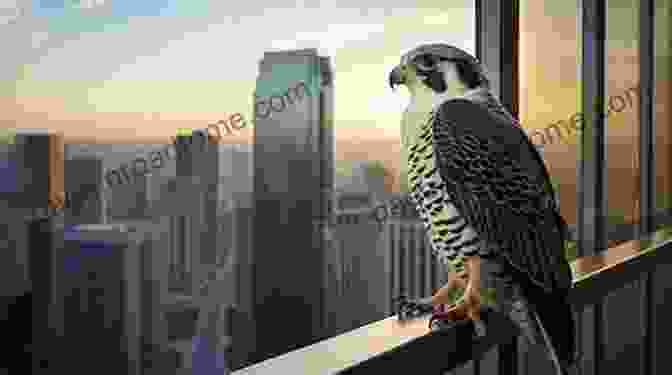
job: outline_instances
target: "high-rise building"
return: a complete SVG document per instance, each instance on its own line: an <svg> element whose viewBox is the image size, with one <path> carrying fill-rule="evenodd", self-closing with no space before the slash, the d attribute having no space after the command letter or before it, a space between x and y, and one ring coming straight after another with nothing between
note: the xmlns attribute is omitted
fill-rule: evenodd
<svg viewBox="0 0 672 375"><path fill-rule="evenodd" d="M333 91L329 58L318 56L316 49L265 53L261 62L255 95L254 162L254 205L252 254L240 271L239 277L241 292L252 295L240 295L239 315L255 317L247 332L234 333L234 350L248 362L256 362L315 342L325 335L325 320L324 301L326 233L322 226L328 225L331 206L329 197L333 187ZM278 312L282 312L282 325L278 319Z"/></svg>

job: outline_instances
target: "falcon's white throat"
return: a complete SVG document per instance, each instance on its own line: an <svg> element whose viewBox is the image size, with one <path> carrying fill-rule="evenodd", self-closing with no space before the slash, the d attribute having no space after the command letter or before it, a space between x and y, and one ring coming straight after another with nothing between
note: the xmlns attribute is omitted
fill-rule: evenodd
<svg viewBox="0 0 672 375"><path fill-rule="evenodd" d="M410 95L409 103L402 116L401 133L403 150L406 151L414 142L418 135L417 131L429 118L431 112L444 102L450 99L464 96L468 91L459 78L454 64L449 62L442 62L439 67L443 74L447 89L444 93L436 93L424 84L424 77L417 77L412 71L405 84L409 91Z"/></svg>

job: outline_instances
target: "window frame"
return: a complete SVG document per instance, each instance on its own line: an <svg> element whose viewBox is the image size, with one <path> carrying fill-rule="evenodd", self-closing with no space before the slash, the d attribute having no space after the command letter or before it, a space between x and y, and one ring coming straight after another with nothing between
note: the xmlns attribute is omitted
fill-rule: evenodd
<svg viewBox="0 0 672 375"><path fill-rule="evenodd" d="M570 226L571 239L576 240L578 256L597 255L608 247L607 235L612 229L607 224L606 134L603 112L606 86L606 0L578 0L579 18L577 22L581 36L581 112L583 116L583 132L578 132L577 183L577 224ZM639 9L639 65L640 79L639 102L639 216L631 227L636 235L640 237L652 233L658 224L667 217L667 210L656 211L655 177L656 173L654 75L655 4L653 0L642 0ZM475 0L477 58L489 68L493 90L514 116L518 116L519 78L519 4L518 0ZM580 350L584 353L581 368L598 374L604 351L602 303L601 299L581 314L577 322ZM653 288L651 274L646 274L641 279L641 303L644 313L640 322L642 331L646 336L640 348L642 361L641 373L650 373L652 340L651 300ZM516 373L522 358L514 341L499 347L500 373Z"/></svg>

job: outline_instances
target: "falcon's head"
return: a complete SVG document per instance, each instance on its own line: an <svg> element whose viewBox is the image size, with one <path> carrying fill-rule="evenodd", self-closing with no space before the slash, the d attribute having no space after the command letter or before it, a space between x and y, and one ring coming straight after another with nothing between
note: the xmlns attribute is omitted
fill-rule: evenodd
<svg viewBox="0 0 672 375"><path fill-rule="evenodd" d="M448 98L461 95L467 90L483 87L488 88L489 82L479 61L468 53L456 47L445 44L437 43L421 45L402 56L400 64L392 70L389 76L389 83L392 90L397 85L405 85L409 91L413 102L419 101L424 102L433 98L441 97Z"/></svg>

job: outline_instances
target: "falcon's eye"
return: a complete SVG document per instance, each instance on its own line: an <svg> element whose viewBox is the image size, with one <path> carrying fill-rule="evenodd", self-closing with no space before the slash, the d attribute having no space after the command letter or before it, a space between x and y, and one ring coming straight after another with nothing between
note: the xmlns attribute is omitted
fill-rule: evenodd
<svg viewBox="0 0 672 375"><path fill-rule="evenodd" d="M424 71L424 72L436 70L438 62L438 60L433 57L429 55L421 55L414 59L414 64L419 71Z"/></svg>

